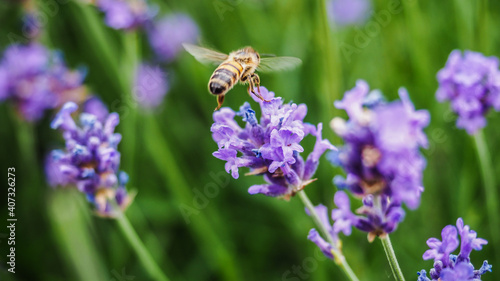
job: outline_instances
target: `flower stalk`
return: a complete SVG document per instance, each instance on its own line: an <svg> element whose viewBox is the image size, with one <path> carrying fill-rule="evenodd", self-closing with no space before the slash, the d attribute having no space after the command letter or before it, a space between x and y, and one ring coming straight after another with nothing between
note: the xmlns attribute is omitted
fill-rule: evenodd
<svg viewBox="0 0 500 281"><path fill-rule="evenodd" d="M341 269L348 278L353 281L359 281L358 277L354 273L346 260L340 249L335 248L336 243L334 243L334 240L329 231L325 229L325 227L318 215L313 205L304 190L298 192L299 197L309 211L309 212L315 223L332 247L332 253L334 257L334 261Z"/></svg>
<svg viewBox="0 0 500 281"><path fill-rule="evenodd" d="M121 85L122 81L118 80L124 80L121 75L115 76L115 74L121 73L118 61L119 61L114 54L116 54L115 47L110 44L110 40L105 39L109 36L99 22L100 22L98 15L93 9L94 8L79 1L72 1L71 4L72 12L78 22L79 26L81 29L81 34L89 41L94 42L90 46L95 54L99 59L98 61L102 63L102 67L110 70L108 78L112 83L115 83L114 86L121 91Z"/></svg>
<svg viewBox="0 0 500 281"><path fill-rule="evenodd" d="M391 241L388 234L383 238L381 237L380 239L382 243L385 252L395 280L400 281L405 281L405 280L404 276L400 267L391 242Z"/></svg>
<svg viewBox="0 0 500 281"><path fill-rule="evenodd" d="M17 130L16 131L17 138L20 145L20 151L23 163L28 167L32 167L37 161L36 159L37 155L35 147L36 143L36 137L33 124L25 121L13 111L12 112L12 118L16 123ZM32 173L37 173L38 171L37 169L33 169Z"/></svg>
<svg viewBox="0 0 500 281"><path fill-rule="evenodd" d="M474 137L475 144L480 164L481 169L481 173L484 185L485 191L486 201L486 205L490 222L490 229L492 237L500 237L500 234L498 226L500 225L498 214L500 214L499 206L497 201L499 197L495 184L495 178L491 163L490 155L485 138L484 137L483 130L479 130L473 137ZM495 253L499 253L500 247L498 239L493 239L494 246L496 249Z"/></svg>
<svg viewBox="0 0 500 281"><path fill-rule="evenodd" d="M134 82L135 73L139 58L139 44L138 35L136 31L131 31L123 35L123 39L124 55L125 59L121 69L126 69L125 75L126 79L121 79L122 97L124 101L133 100ZM128 156L124 162L126 169L130 175L134 178L135 149L136 143L136 126L137 112L135 104L126 104L128 110L128 114L122 116L122 120L123 124L122 128L123 136L128 141L123 143L123 150ZM116 73L116 77L121 76L120 73Z"/></svg>
<svg viewBox="0 0 500 281"><path fill-rule="evenodd" d="M336 37L339 35L333 23L329 23L327 13L326 1L321 0L317 2L318 7L317 38L316 38L318 47L322 54L321 59L318 63L322 65L324 75L319 85L321 90L320 93L327 93L317 97L322 100L323 110L323 115L325 120L331 117L334 110L331 106L335 98L339 98L342 81L342 71L339 45L337 39L332 38L332 32Z"/></svg>
<svg viewBox="0 0 500 281"><path fill-rule="evenodd" d="M179 202L183 202L178 206L186 206L192 202L192 195L187 180L179 166L179 160L173 156L171 146L162 133L158 121L152 116L147 116L144 120L146 133L143 134L146 149L152 156L152 162L160 171L164 171L165 167L169 167L168 172L161 173L165 182L165 186ZM208 208L201 213L194 213L197 215L189 216L188 227L192 231L204 252L207 256L211 256L214 266L218 265L222 275L223 280L241 280L241 275L238 271L238 267L233 258L234 254L228 249L222 241L221 235L214 230L219 228L213 225L221 225L218 213ZM156 156L161 155L161 157Z"/></svg>
<svg viewBox="0 0 500 281"><path fill-rule="evenodd" d="M117 223L118 223L120 230L126 238L136 253L139 259L148 273L154 280L165 281L169 281L168 277L164 274L160 268L156 263L151 255L128 220L126 216L121 212L116 218Z"/></svg>
<svg viewBox="0 0 500 281"><path fill-rule="evenodd" d="M488 23L489 21L489 5L488 0L480 0L476 1L477 5L477 36L478 48L483 52L488 53L490 48L489 42L490 38L488 37L489 29Z"/></svg>

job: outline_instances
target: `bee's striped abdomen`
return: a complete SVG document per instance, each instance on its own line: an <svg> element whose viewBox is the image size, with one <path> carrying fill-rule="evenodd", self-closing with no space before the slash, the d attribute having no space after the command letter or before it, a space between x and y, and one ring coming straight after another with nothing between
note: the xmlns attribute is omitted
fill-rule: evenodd
<svg viewBox="0 0 500 281"><path fill-rule="evenodd" d="M221 64L214 72L210 79L209 84L209 90L212 94L217 95L225 94L228 90L232 88L239 79L243 70L243 67L239 63L232 61L228 61Z"/></svg>

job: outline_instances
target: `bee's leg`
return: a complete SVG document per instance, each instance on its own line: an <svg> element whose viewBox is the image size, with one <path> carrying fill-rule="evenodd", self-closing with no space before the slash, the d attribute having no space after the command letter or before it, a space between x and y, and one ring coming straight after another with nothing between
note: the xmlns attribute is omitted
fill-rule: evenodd
<svg viewBox="0 0 500 281"><path fill-rule="evenodd" d="M255 87L254 82L252 78L248 79L248 81L249 85L248 90L250 96L250 92L251 93L257 97L261 100L265 101L264 100L264 99L260 94L255 92Z"/></svg>
<svg viewBox="0 0 500 281"><path fill-rule="evenodd" d="M254 84L257 89L257 90L260 95L260 76L259 78L258 74L254 73L253 75L252 73L251 80L252 80Z"/></svg>
<svg viewBox="0 0 500 281"><path fill-rule="evenodd" d="M260 93L260 78L257 74L253 73L248 80L249 82L249 89L251 92L253 94L261 100L263 101L267 101L269 100L265 100ZM257 92L254 91L255 88L257 88Z"/></svg>
<svg viewBox="0 0 500 281"><path fill-rule="evenodd" d="M248 92L254 93L254 86L253 82L252 77L251 75L246 75L248 76L243 76L240 81L245 84L247 83L249 84L248 88Z"/></svg>
<svg viewBox="0 0 500 281"><path fill-rule="evenodd" d="M218 106L213 110L215 111L219 110L222 106L225 96L226 95L222 94L217 96L217 100Z"/></svg>

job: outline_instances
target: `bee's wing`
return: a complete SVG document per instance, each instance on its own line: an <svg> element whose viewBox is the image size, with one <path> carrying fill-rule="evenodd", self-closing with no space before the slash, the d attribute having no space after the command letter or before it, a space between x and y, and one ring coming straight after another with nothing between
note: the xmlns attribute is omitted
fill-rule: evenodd
<svg viewBox="0 0 500 281"><path fill-rule="evenodd" d="M267 57L265 58L261 58L260 63L260 64L257 69L258 71L263 72L279 71L292 69L300 65L303 62L299 59L294 57Z"/></svg>
<svg viewBox="0 0 500 281"><path fill-rule="evenodd" d="M192 55L199 61L205 64L217 64L217 65L221 63L228 58L228 55L212 50L202 47L190 44L184 43L183 46L186 50L188 52Z"/></svg>

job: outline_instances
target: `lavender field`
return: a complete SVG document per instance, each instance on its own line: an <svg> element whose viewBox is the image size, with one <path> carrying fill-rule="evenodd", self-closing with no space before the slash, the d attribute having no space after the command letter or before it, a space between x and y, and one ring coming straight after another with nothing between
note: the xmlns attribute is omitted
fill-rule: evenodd
<svg viewBox="0 0 500 281"><path fill-rule="evenodd" d="M181 280L381 281L385 280L448 281L499 280L500 246L500 134L500 31L500 3L496 1L338 0L190 0L4 0L0 2L0 164L3 186L0 207L0 280L82 281Z"/></svg>

